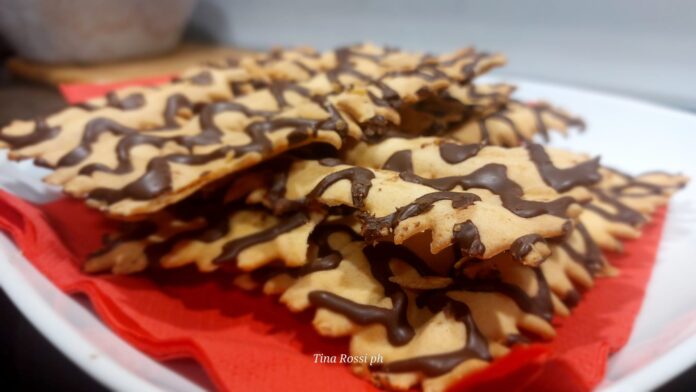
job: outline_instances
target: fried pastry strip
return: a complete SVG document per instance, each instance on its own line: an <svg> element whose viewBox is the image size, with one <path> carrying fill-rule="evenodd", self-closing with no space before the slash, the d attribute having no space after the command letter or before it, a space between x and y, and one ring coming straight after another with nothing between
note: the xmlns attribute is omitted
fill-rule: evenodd
<svg viewBox="0 0 696 392"><path fill-rule="evenodd" d="M99 117L87 122L84 116L69 128L56 128L42 122L33 130L19 130L15 127L6 128L0 137L13 148L11 155L16 158L35 157L42 165L56 169L46 180L51 183L61 185L70 195L87 199L89 204L117 217L132 218L157 211L186 197L205 185L229 174L251 166L291 148L311 143L328 143L340 148L347 139L359 139L379 133L381 128L397 126L400 120L396 108L404 103L415 102L427 91L435 92L468 79L498 63L500 58L464 50L436 58L424 56L416 63L404 60L409 65L393 72L395 65L383 69L370 62L371 67L350 63L342 63L333 71L318 74L307 81L295 84L273 83L268 87L230 101L205 105L197 115L182 123L142 130L125 117L139 121L140 115L121 110L112 117Z"/></svg>
<svg viewBox="0 0 696 392"><path fill-rule="evenodd" d="M318 161L306 160L295 161L283 175L276 176L272 185L251 195L249 199L262 202L277 212L276 205L291 206L298 204L317 203L327 207L343 206L357 209L362 232L367 242L388 241L400 244L417 235L430 233L430 251L434 254L452 246L462 258L490 258L508 249L517 255L518 260L532 264L549 254L544 239L561 236L571 230L572 224L567 217L574 202L572 198L538 202L525 202L520 199L519 187L514 184L502 189L471 188L466 191L441 190L431 184L404 180L398 173L342 164L338 159L326 159ZM519 203L523 208L512 209L509 203ZM501 230L500 222L506 222L505 229ZM504 173L490 173L494 177L499 174L504 178Z"/></svg>
<svg viewBox="0 0 696 392"><path fill-rule="evenodd" d="M447 129L443 134L465 143L483 143L511 147L517 146L524 142L530 142L536 134L540 134L544 140L548 140L549 131L554 130L565 134L569 128L575 128L584 129L585 125L581 119L545 102L526 103L511 99L505 106L495 113L487 114Z"/></svg>

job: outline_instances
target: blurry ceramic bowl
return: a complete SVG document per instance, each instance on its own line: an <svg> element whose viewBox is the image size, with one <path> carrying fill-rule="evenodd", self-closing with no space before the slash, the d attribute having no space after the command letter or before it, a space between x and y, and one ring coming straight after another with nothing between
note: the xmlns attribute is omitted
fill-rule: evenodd
<svg viewBox="0 0 696 392"><path fill-rule="evenodd" d="M104 62L164 53L177 45L197 0L0 0L0 32L11 47L22 57L37 61L51 63L89 63Z"/></svg>

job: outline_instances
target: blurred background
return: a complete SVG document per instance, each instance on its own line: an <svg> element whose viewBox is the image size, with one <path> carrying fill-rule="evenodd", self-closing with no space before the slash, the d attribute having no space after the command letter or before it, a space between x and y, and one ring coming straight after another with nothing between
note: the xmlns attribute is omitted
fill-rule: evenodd
<svg viewBox="0 0 696 392"><path fill-rule="evenodd" d="M188 34L192 37L254 48L266 48L276 45L308 44L321 48L329 48L341 43L349 43L367 40L413 49L443 51L471 44L487 50L504 52L509 57L509 65L497 72L502 75L512 75L565 83L617 92L688 109L696 110L696 69L696 2L685 0L648 1L638 0L570 1L536 0L517 1L513 0L482 1L468 0L300 0L296 1L264 0L201 0L195 9Z"/></svg>
<svg viewBox="0 0 696 392"><path fill-rule="evenodd" d="M693 66L696 61L696 2L685 0L645 1L637 0L577 1L529 0L525 1L503 0L485 2L472 0L290 0L152 0L145 2L134 0L0 0L0 33L6 43L1 53L19 53L19 57L54 63L101 63L141 57L165 55L175 49L180 39L248 49L267 49L274 46L310 45L323 50L344 44L368 41L407 48L439 52L473 44L485 50L505 52L511 62L496 74L564 83L618 93L690 110L696 110L696 73ZM23 75L36 76L36 69L20 69Z"/></svg>

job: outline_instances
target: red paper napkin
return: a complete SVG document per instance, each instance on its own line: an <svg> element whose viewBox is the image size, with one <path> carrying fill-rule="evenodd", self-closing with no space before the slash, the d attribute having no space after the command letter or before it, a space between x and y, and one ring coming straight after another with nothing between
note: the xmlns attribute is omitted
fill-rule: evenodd
<svg viewBox="0 0 696 392"><path fill-rule="evenodd" d="M79 265L87 253L99 247L101 235L111 229L109 222L79 201L64 199L38 207L0 190L0 228L9 233L28 260L62 290L70 294L83 293L88 296L98 314L111 329L137 348L161 360L184 357L192 358L200 363L217 387L222 390L332 390L336 391L375 390L370 384L354 376L346 365L314 364L312 356L316 353L335 355L348 352L347 340L320 337L311 326L311 312L295 315L270 297L256 295L236 289L224 273L199 274L190 269L175 270L150 276L92 276L81 273ZM512 353L463 381L453 389L472 391L505 390L552 391L588 391L603 380L607 357L625 344L643 299L662 231L665 212L664 208L645 229L640 239L626 243L624 255L611 255L610 261L622 271L619 277L607 279L599 279L568 318L555 320L558 336L552 343L515 348ZM82 100L93 90L72 89L71 101Z"/></svg>
<svg viewBox="0 0 696 392"><path fill-rule="evenodd" d="M82 102L91 98L100 96L117 89L130 86L155 86L169 81L174 77L171 75L164 75L159 77L135 79L124 81L104 83L81 83L63 84L59 86L60 91L68 103L73 104Z"/></svg>

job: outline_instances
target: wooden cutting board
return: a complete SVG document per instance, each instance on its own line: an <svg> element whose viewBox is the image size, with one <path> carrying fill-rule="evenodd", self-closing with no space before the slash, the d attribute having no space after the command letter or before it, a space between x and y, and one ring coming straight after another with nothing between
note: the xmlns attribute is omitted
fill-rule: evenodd
<svg viewBox="0 0 696 392"><path fill-rule="evenodd" d="M218 60L252 53L252 51L237 48L213 46L189 43L184 43L173 51L164 55L154 57L128 60L122 62L86 65L58 65L37 63L17 57L8 60L7 67L12 74L18 77L43 83L54 85L69 83L111 83L126 80L145 78L162 75L171 75L176 74L191 66L210 60Z"/></svg>

